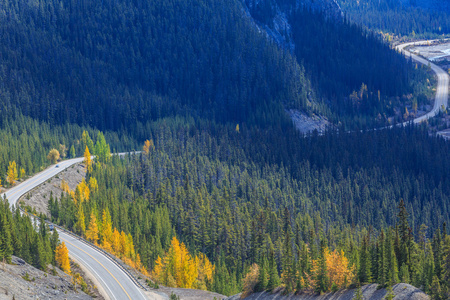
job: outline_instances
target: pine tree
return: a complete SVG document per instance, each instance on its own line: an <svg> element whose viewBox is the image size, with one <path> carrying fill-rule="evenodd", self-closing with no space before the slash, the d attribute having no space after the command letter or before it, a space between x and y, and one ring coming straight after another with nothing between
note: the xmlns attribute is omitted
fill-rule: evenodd
<svg viewBox="0 0 450 300"><path fill-rule="evenodd" d="M352 299L355 300L364 300L364 297L362 293L361 287L359 286L356 291Z"/></svg>
<svg viewBox="0 0 450 300"><path fill-rule="evenodd" d="M328 283L329 280L327 274L327 269L325 253L326 253L327 249L324 239L321 242L321 248L320 255L317 261L315 261L316 266L312 268L316 270L314 270L313 274L315 274L315 280L316 284L315 287L315 291L319 293L326 292L330 287Z"/></svg>
<svg viewBox="0 0 450 300"><path fill-rule="evenodd" d="M256 291L263 291L267 289L268 285L268 279L269 271L268 273L269 263L266 256L262 254L262 259L261 257L259 266L260 264L258 279L258 283L255 288Z"/></svg>
<svg viewBox="0 0 450 300"><path fill-rule="evenodd" d="M443 280L445 292L445 296L450 299L450 235L446 235L444 242L445 247L444 250L444 260L443 267L444 265L443 274Z"/></svg>
<svg viewBox="0 0 450 300"><path fill-rule="evenodd" d="M369 239L368 235L364 237L362 241L362 245L360 251L360 264L358 274L358 278L360 283L370 283L371 281L371 260L369 250Z"/></svg>
<svg viewBox="0 0 450 300"><path fill-rule="evenodd" d="M389 229L388 232L385 244L387 273L386 280L386 282L392 285L396 283L398 283L399 279L398 278L398 266L397 259L395 253L392 234L392 229Z"/></svg>
<svg viewBox="0 0 450 300"><path fill-rule="evenodd" d="M13 244L12 237L11 233L12 225L7 215L10 214L8 202L4 200L0 200L0 256L0 260L6 260L7 264L11 262L11 256L13 253Z"/></svg>
<svg viewBox="0 0 450 300"><path fill-rule="evenodd" d="M70 158L75 158L76 156L75 148L74 145L72 145L69 152L70 152Z"/></svg>
<svg viewBox="0 0 450 300"><path fill-rule="evenodd" d="M94 144L87 131L83 131L82 136L82 144L83 148L89 147L88 148L90 153L93 153L94 151Z"/></svg>
<svg viewBox="0 0 450 300"><path fill-rule="evenodd" d="M269 279L267 285L267 290L271 291L273 290L280 285L280 281L277 266L273 249L270 250L269 267Z"/></svg>
<svg viewBox="0 0 450 300"><path fill-rule="evenodd" d="M387 291L386 295L384 299L389 300L393 300L395 296L395 293L394 295L392 287L391 285L387 287L386 290Z"/></svg>
<svg viewBox="0 0 450 300"><path fill-rule="evenodd" d="M110 146L106 143L106 141L102 132L98 132L100 133L97 136L97 141L96 141L94 154L95 154L99 162L104 163L105 163L110 160L111 154L110 150Z"/></svg>

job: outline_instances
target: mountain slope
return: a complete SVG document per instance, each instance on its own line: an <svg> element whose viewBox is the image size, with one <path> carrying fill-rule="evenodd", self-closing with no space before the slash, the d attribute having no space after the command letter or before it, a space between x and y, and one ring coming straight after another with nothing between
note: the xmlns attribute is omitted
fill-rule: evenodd
<svg viewBox="0 0 450 300"><path fill-rule="evenodd" d="M423 83L427 81L424 72L417 70L377 35L354 24L344 17L339 4L332 0L313 1L305 0L269 0L253 1L244 1L256 24L265 30L267 34L283 47L291 51L298 62L305 66L305 70L320 99L318 112L327 114L334 123L357 124L361 126L379 126L386 121L386 116L394 115L394 108L405 105L405 99L412 99L406 95L413 93L417 95L425 90Z"/></svg>
<svg viewBox="0 0 450 300"><path fill-rule="evenodd" d="M136 132L136 122L145 122L169 115L183 114L187 111L221 121L245 121L262 123L261 114L274 114L268 120L279 119L282 114L282 104L305 110L310 87L302 69L291 56L272 44L252 26L242 12L241 5L235 0L143 1L93 1L47 0L36 3L22 0L12 3L2 0L0 34L0 107L6 112L19 108L25 115L58 124L69 122L106 129L134 128L129 132Z"/></svg>

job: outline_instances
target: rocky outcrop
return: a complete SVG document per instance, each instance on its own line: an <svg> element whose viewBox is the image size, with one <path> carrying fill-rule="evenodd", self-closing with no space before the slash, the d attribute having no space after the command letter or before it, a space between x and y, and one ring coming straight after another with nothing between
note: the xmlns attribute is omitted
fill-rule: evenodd
<svg viewBox="0 0 450 300"><path fill-rule="evenodd" d="M93 299L81 291L75 289L71 282L72 278L57 268L55 275L49 274L35 268L19 258L13 256L11 265L1 263L0 268L0 300L6 299L10 300L14 298L19 299L66 299L70 300L79 299Z"/></svg>
<svg viewBox="0 0 450 300"><path fill-rule="evenodd" d="M294 50L295 46L291 33L291 27L288 17L293 9L297 9L303 6L315 11L321 11L328 17L338 21L342 20L343 12L337 0L295 0L287 1L265 0L243 0L245 12L252 20L258 29L265 32L269 38L272 38L277 44L286 49ZM258 11L264 9L264 17L259 16Z"/></svg>

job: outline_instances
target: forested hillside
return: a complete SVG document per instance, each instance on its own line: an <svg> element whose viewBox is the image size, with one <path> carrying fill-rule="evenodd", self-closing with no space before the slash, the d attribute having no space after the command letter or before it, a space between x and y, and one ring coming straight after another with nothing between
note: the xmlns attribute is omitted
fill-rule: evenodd
<svg viewBox="0 0 450 300"><path fill-rule="evenodd" d="M262 126L271 121L278 122L284 104L299 109L306 109L307 95L311 90L303 70L290 54L280 50L253 27L243 13L237 1L227 0L113 1L62 1L50 0L35 2L21 0L12 2L2 0L0 25L1 105L5 112L18 107L25 115L59 124L68 122L115 130L124 128L136 133L137 123L188 112L221 120L256 122Z"/></svg>
<svg viewBox="0 0 450 300"><path fill-rule="evenodd" d="M335 290L353 284L375 282L385 285L407 282L443 297L448 291L450 239L446 225L450 222L449 199L449 144L442 140L430 137L424 128L397 129L344 135L335 133L299 139L293 130L280 136L275 132L262 132L245 127L235 128L207 122L166 119L155 123L142 154L123 159L113 158L110 162L94 164L85 185L51 203L52 219L87 237L93 228L108 228L132 239L133 250L128 256L120 252L121 246L117 244L118 254L148 268L159 283L171 286L206 288L224 294L237 293L246 284L245 276L254 262L264 271L256 290L271 289L281 284L289 291L308 289L319 291ZM174 267L171 262L176 251L192 253L192 264L186 262L186 269ZM214 277L206 280L203 264L193 263L204 254L214 265ZM115 241L101 230L95 241L107 248ZM339 266L345 270L337 277L323 275ZM187 247L181 246L170 240L176 235ZM437 285L441 287L438 293L434 291ZM91 179L96 182L91 189Z"/></svg>
<svg viewBox="0 0 450 300"><path fill-rule="evenodd" d="M322 292L370 282L390 286L398 281L409 282L433 294L436 299L449 297L450 241L446 224L450 223L450 144L431 136L425 128L396 128L391 130L347 133L349 129L384 124L388 115L405 100L416 101L428 89L426 68L417 68L372 33L345 19L334 19L319 10L284 0L240 1L231 0L105 1L46 0L37 2L0 0L0 137L0 168L3 180L10 161L25 169L21 177L35 173L50 163L46 156L52 147L69 157L85 154L87 177L73 192L64 184L64 194L48 197L51 219L90 240L164 285L213 290L227 295L239 292L258 273L253 290L270 290L280 285L289 292L306 289ZM0 254L8 258L12 250L38 266L49 261L49 237L43 227L34 233L30 220L15 212L13 219L6 204L0 210ZM302 136L294 129L284 109L325 114L340 127L323 135ZM296 46L291 49L277 44L262 27L273 28L282 7L287 24L284 35ZM109 155L110 151L138 149L147 139L142 153L120 159ZM18 248L10 231L31 246ZM93 163L90 154L97 155Z"/></svg>
<svg viewBox="0 0 450 300"><path fill-rule="evenodd" d="M426 73L422 70L415 70L414 65L407 61L376 34L365 29L345 16L340 15L338 6L332 11L318 9L318 5L312 1L276 0L263 0L261 1L245 1L250 13L258 25L265 29L283 46L290 48L298 62L305 66L306 73L317 91L319 111L326 112L328 117L335 123L339 122L361 128L379 126L386 122L387 117L394 115L394 109L411 103L410 94L418 95L425 91ZM333 1L320 1L323 6L332 5ZM418 101L415 97L412 101Z"/></svg>
<svg viewBox="0 0 450 300"><path fill-rule="evenodd" d="M363 0L359 1L353 0L338 0L346 14L352 21L372 29L403 36L418 37L423 36L436 38L440 35L445 34L450 34L450 10L448 10L448 1L407 0L403 1L399 0ZM426 8L435 8L430 10Z"/></svg>

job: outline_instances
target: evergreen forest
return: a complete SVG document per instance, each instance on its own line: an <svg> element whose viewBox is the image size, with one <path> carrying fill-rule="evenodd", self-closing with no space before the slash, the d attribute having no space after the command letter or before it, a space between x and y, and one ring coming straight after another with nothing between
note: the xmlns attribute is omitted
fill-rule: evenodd
<svg viewBox="0 0 450 300"><path fill-rule="evenodd" d="M161 285L211 290L225 295L283 288L288 292L307 290L320 293L374 282L388 288L399 282L411 283L437 299L450 298L450 204L450 144L442 138L431 136L425 124L384 130L369 130L387 124L389 116L412 101L423 105L432 95L433 81L427 67L419 67L402 56L370 29L385 30L404 35L447 32L448 19L443 11L433 17L413 8L393 8L383 0L368 6L342 2L348 14L339 19L289 0L238 1L234 0L169 0L165 1L85 0L0 0L0 180L7 189L61 159L85 156L86 178L72 191L64 181L61 195L49 195L50 219L107 250ZM50 262L69 272L66 250L42 223L34 228L32 219L0 200L0 257L9 263L13 254L44 270ZM285 110L325 116L334 124L323 135L315 131L306 135L298 133ZM293 48L278 44L263 28L275 28L274 20L279 8L285 9ZM140 151L121 157L109 155L118 151ZM390 7L376 19L383 3ZM391 20L390 13L400 16Z"/></svg>
<svg viewBox="0 0 450 300"><path fill-rule="evenodd" d="M395 0L363 0L359 1L347 0L340 0L338 1L348 17L354 22L375 30L389 33L401 36L406 36L414 38L438 38L441 36L450 34L450 12L447 1L438 1L416 0L407 1Z"/></svg>
<svg viewBox="0 0 450 300"><path fill-rule="evenodd" d="M164 120L155 122L142 153L93 163L84 186L52 199L49 204L52 220L88 237L91 230L98 227L100 234L93 241L107 248L114 243L114 236L100 233L105 226L132 239L133 252L128 259L152 274L154 280L163 285L202 288L229 295L245 290L250 274L259 274L250 291L271 290L281 285L289 292L307 289L323 292L375 282L387 287L399 282L410 283L433 295L434 299L446 299L449 291L450 243L447 226L450 219L448 182L449 178L448 142L429 136L425 127L411 127L380 131L358 132L343 135L333 131L323 136L313 135L300 138L294 130L281 136L244 127L226 127L208 122L200 123L190 119ZM189 277L170 264L172 254L184 252L193 257L191 280L182 281L175 279ZM206 279L203 269L195 269L197 258L205 255L214 266L213 279ZM338 266L346 267L334 275L326 275ZM123 249L117 237L117 250ZM175 236L183 246L173 242ZM127 258L126 254L119 252L119 256ZM95 180L94 188L89 188Z"/></svg>

